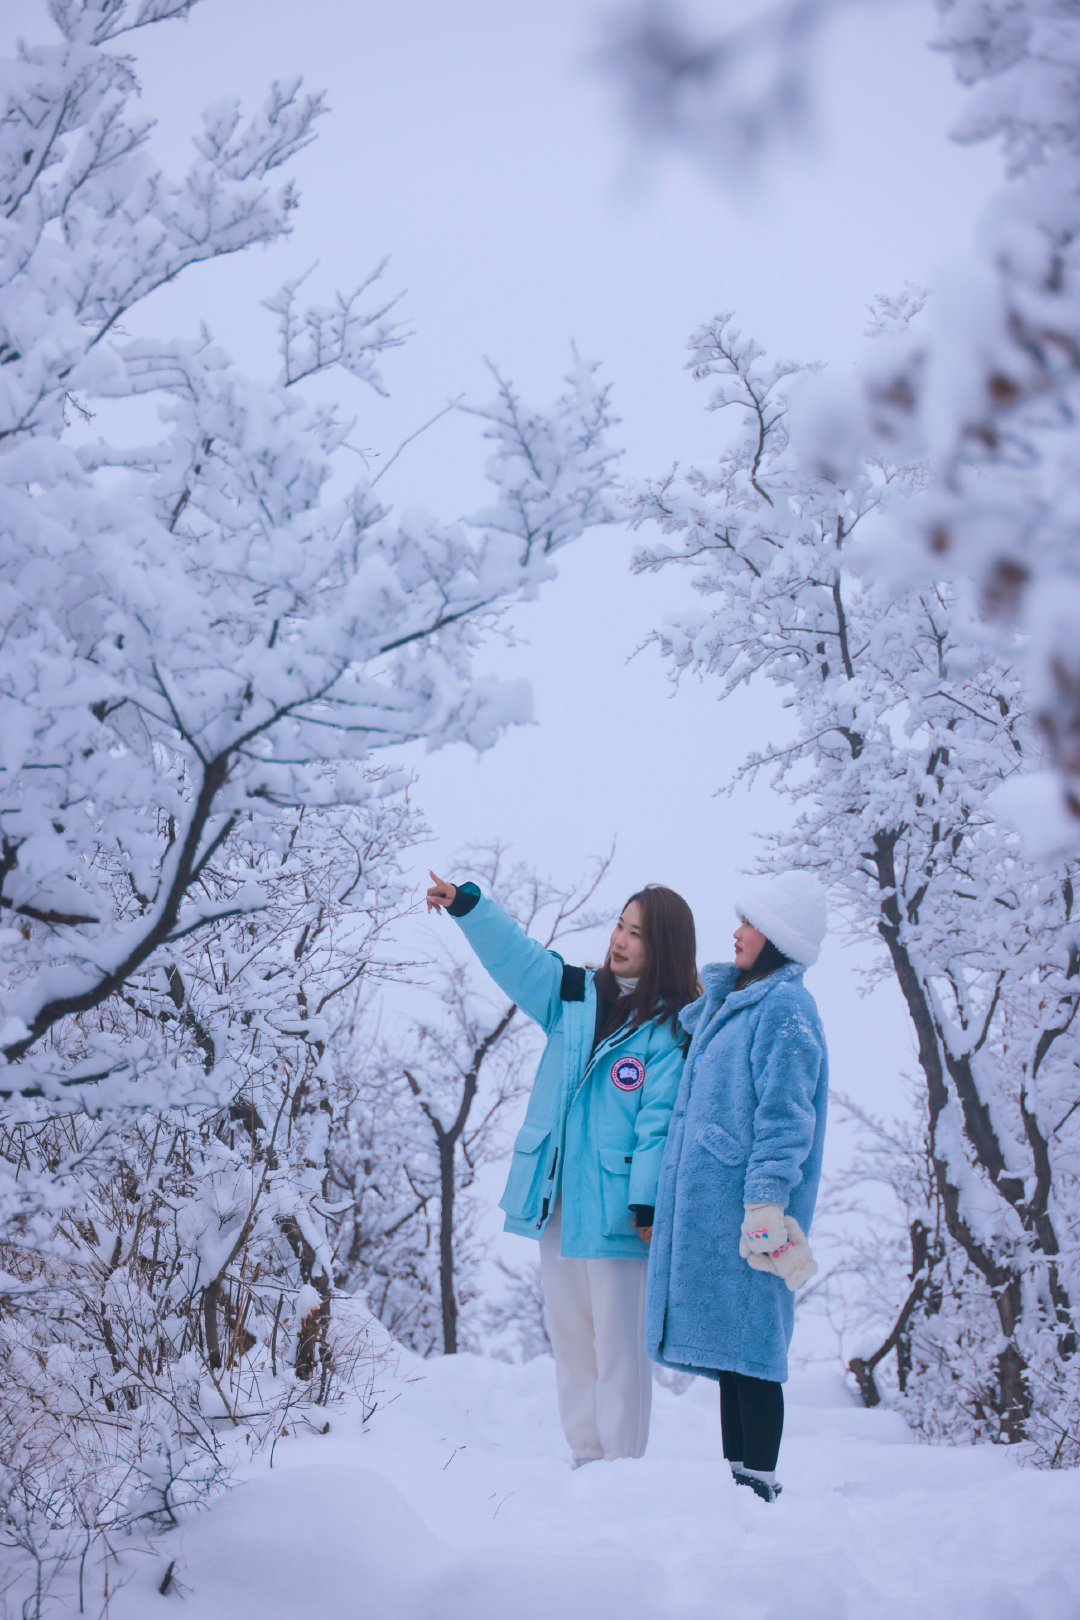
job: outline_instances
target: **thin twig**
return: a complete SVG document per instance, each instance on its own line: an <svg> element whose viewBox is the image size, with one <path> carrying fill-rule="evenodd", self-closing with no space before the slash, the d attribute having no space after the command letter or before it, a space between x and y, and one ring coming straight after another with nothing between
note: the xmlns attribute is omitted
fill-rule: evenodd
<svg viewBox="0 0 1080 1620"><path fill-rule="evenodd" d="M465 394L461 394L456 398L447 403L441 410L402 441L394 452L371 481L370 487L374 487L399 457L407 446L426 431L445 415L459 406Z"/></svg>

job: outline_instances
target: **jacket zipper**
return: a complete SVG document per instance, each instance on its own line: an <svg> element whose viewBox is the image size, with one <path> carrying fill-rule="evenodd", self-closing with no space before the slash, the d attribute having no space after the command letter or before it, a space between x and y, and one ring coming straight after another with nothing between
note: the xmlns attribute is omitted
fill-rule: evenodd
<svg viewBox="0 0 1080 1620"><path fill-rule="evenodd" d="M550 1199L550 1197L544 1197L540 1216L536 1224L538 1228L542 1228L547 1217ZM551 1166L548 1175L548 1180L552 1181L554 1177L558 1158L558 1148L556 1147Z"/></svg>

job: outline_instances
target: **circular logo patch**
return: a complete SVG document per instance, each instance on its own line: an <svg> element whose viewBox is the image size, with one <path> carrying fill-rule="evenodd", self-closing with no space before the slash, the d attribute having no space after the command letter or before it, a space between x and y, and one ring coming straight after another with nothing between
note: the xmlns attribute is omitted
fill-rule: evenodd
<svg viewBox="0 0 1080 1620"><path fill-rule="evenodd" d="M623 1056L615 1061L610 1072L610 1077L615 1086L622 1091L628 1092L638 1089L644 1082L646 1070L644 1064L639 1058L632 1056Z"/></svg>

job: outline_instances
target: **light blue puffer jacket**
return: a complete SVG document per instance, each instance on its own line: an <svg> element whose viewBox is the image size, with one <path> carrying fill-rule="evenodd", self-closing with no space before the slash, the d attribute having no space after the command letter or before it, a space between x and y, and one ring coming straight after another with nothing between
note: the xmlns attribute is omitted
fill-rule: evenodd
<svg viewBox="0 0 1080 1620"><path fill-rule="evenodd" d="M827 1063L824 1036L814 1000L802 984L803 967L793 963L735 992L736 966L716 963L703 969L704 996L684 1009L680 1021L693 1035L663 1159L649 1262L645 1340L650 1357L667 1365L715 1377L719 1369L775 1381L787 1378L787 1350L794 1322L793 1297L780 1277L751 1268L738 1252L744 1202L778 1203L809 1233L821 1171L827 1108Z"/></svg>
<svg viewBox="0 0 1080 1620"><path fill-rule="evenodd" d="M567 969L561 957L527 936L489 897L481 896L471 911L455 919L476 954L501 989L543 1028L548 1037L518 1136L503 1198L506 1230L538 1240L558 1195L562 1194L562 1252L566 1257L647 1259L646 1246L636 1232L630 1205L655 1205L663 1145L683 1066L685 1039L667 1023L649 1022L630 1034L624 1027L602 1043L590 1059L597 1010L593 970Z"/></svg>

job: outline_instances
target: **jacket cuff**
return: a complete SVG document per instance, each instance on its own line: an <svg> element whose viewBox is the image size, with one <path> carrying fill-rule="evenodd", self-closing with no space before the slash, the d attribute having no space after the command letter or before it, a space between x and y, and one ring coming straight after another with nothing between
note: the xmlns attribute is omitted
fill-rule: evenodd
<svg viewBox="0 0 1080 1620"><path fill-rule="evenodd" d="M743 1205L758 1204L772 1204L778 1206L782 1212L787 1210L791 1188L789 1184L775 1179L759 1177L751 1181L749 1177L744 1187Z"/></svg>
<svg viewBox="0 0 1080 1620"><path fill-rule="evenodd" d="M654 1224L655 1212L655 1206L638 1204L629 1206L634 1214L634 1223L637 1228L650 1227Z"/></svg>
<svg viewBox="0 0 1080 1620"><path fill-rule="evenodd" d="M464 917L474 908L481 896L481 891L475 883L469 882L457 887L453 902L446 909L449 915L456 918Z"/></svg>

